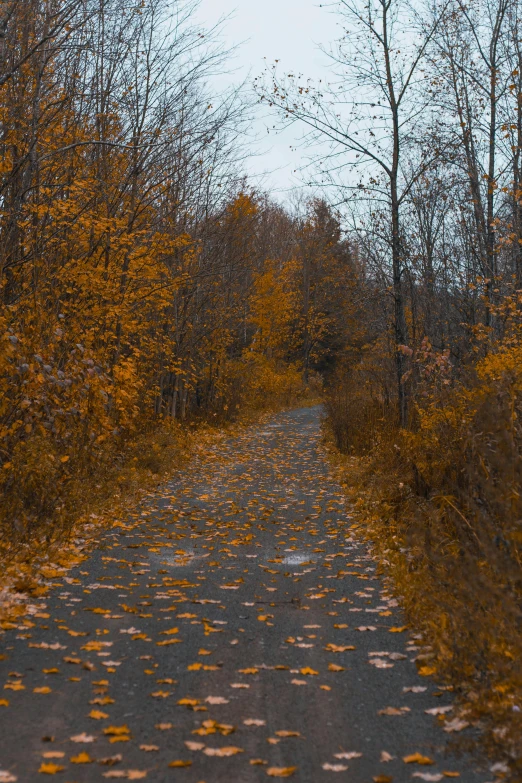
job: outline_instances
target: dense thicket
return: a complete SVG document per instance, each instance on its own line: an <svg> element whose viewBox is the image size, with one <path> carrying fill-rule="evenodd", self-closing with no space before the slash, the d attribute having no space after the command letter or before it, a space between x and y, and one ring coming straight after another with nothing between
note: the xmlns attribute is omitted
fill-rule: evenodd
<svg viewBox="0 0 522 783"><path fill-rule="evenodd" d="M127 457L141 434L163 422L196 417L231 418L244 403L261 406L271 399L290 399L302 387L302 376L328 362L344 329L344 298L357 270L333 212L321 202L310 203L301 214L288 212L248 186L241 171L247 108L240 92L212 94L207 79L227 61L217 34L200 29L194 22L195 3L183 0L13 0L2 4L0 23L0 453L1 517L4 540L27 539L36 534L52 537L96 481Z"/></svg>

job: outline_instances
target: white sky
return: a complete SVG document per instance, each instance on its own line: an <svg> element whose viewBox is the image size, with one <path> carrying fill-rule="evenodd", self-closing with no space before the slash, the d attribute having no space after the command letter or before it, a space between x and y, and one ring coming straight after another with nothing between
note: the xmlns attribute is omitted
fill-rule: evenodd
<svg viewBox="0 0 522 783"><path fill-rule="evenodd" d="M205 27L212 26L220 17L231 15L224 28L225 43L229 45L241 44L234 65L236 72L233 77L234 81L240 81L250 74L252 79L261 74L266 64L272 65L278 59L283 71L302 74L313 79L325 78L326 72L326 58L318 49L318 44L327 44L337 37L335 17L328 8L321 8L318 0L202 0L198 15ZM266 173L258 182L267 189L282 196L287 189L300 184L299 177L292 173L299 166L303 156L301 151L291 151L290 147L298 140L300 133L297 127L276 135L272 132L268 136L266 128L275 122L260 110L255 129L261 140L260 150L262 154L251 160L248 166L251 174L257 177Z"/></svg>

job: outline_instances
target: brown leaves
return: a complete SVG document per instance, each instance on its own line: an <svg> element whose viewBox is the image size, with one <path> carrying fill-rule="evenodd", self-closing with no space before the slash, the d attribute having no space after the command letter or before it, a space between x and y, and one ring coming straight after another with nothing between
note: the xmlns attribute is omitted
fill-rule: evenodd
<svg viewBox="0 0 522 783"><path fill-rule="evenodd" d="M328 643L324 649L329 652L342 652L354 650L357 648L352 645L337 645L332 643Z"/></svg>
<svg viewBox="0 0 522 783"><path fill-rule="evenodd" d="M400 716L410 712L410 707L405 707L397 708L389 706L385 708L378 711L378 715L395 716Z"/></svg>

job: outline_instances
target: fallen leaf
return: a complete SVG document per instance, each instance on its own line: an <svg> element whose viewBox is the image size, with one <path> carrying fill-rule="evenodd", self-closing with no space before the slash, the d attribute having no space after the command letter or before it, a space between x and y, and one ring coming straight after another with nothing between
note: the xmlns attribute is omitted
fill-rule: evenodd
<svg viewBox="0 0 522 783"><path fill-rule="evenodd" d="M362 757L363 754L359 752L342 752L334 754L333 754L335 758L340 759L349 760Z"/></svg>
<svg viewBox="0 0 522 783"><path fill-rule="evenodd" d="M218 697L210 696L205 698L205 702L206 702L212 705L224 704L228 704L229 702L230 701L222 697Z"/></svg>
<svg viewBox="0 0 522 783"><path fill-rule="evenodd" d="M423 765L431 765L435 763L432 759L417 752L403 757L403 761L408 764L411 763L415 763Z"/></svg>
<svg viewBox="0 0 522 783"><path fill-rule="evenodd" d="M296 766L292 767L283 767L285 768L277 767L271 767L266 770L266 775L273 777L290 777L296 772L297 768Z"/></svg>
<svg viewBox="0 0 522 783"><path fill-rule="evenodd" d="M139 746L139 749L143 751L148 752L158 751L159 747L155 745L151 745L143 744Z"/></svg>
<svg viewBox="0 0 522 783"><path fill-rule="evenodd" d="M232 756L244 752L241 748L233 746L228 746L221 748L212 748L206 747L203 753L208 756L225 757Z"/></svg>
<svg viewBox="0 0 522 783"><path fill-rule="evenodd" d="M95 736L86 734L85 732L71 737L70 738L71 741L77 743L91 743L95 741Z"/></svg>
<svg viewBox="0 0 522 783"><path fill-rule="evenodd" d="M443 728L445 732L451 732L460 731L469 726L469 723L457 717L452 720L448 721L444 724Z"/></svg>
<svg viewBox="0 0 522 783"><path fill-rule="evenodd" d="M180 768L189 767L193 764L191 760L176 760L171 762L170 762L168 766L172 768Z"/></svg>
<svg viewBox="0 0 522 783"><path fill-rule="evenodd" d="M439 773L428 773L416 772L412 774L412 778L418 778L433 783L437 783L442 780L444 776Z"/></svg>
<svg viewBox="0 0 522 783"><path fill-rule="evenodd" d="M66 768L51 762L49 763L42 763L38 771L43 774L49 774L53 775L64 770Z"/></svg>
<svg viewBox="0 0 522 783"><path fill-rule="evenodd" d="M305 667L300 669L300 673L303 675L315 676L319 674L319 672L309 667Z"/></svg>
<svg viewBox="0 0 522 783"><path fill-rule="evenodd" d="M200 742L189 741L185 741L185 745L189 750L196 751L201 750L205 748L205 744Z"/></svg>
<svg viewBox="0 0 522 783"><path fill-rule="evenodd" d="M93 759L86 752L82 752L77 755L70 758L71 763L80 764L92 763Z"/></svg>
<svg viewBox="0 0 522 783"><path fill-rule="evenodd" d="M37 687L33 689L33 693L47 694L51 692L52 692L52 688L45 686L41 687Z"/></svg>
<svg viewBox="0 0 522 783"><path fill-rule="evenodd" d="M328 670L332 672L336 672L345 671L345 667L340 666L336 664L330 663L328 666Z"/></svg>
<svg viewBox="0 0 522 783"><path fill-rule="evenodd" d="M283 730L281 730L275 732L276 736L285 738L290 737L299 737L300 733L299 732Z"/></svg>
<svg viewBox="0 0 522 783"><path fill-rule="evenodd" d="M103 765L112 766L117 764L121 762L123 758L121 754L115 754L115 755L108 757L103 758L98 760L98 763Z"/></svg>
<svg viewBox="0 0 522 783"><path fill-rule="evenodd" d="M122 726L110 726L103 729L103 734L110 736L114 736L129 735L130 731L126 724Z"/></svg>
<svg viewBox="0 0 522 783"><path fill-rule="evenodd" d="M425 713L431 715L436 716L444 714L447 712L451 711L453 709L452 705L448 705L450 706L444 706L432 708L425 710Z"/></svg>
<svg viewBox="0 0 522 783"><path fill-rule="evenodd" d="M399 715L403 715L410 711L409 707L394 708L390 706L378 711L379 716L380 715L395 716Z"/></svg>
<svg viewBox="0 0 522 783"><path fill-rule="evenodd" d="M243 721L244 725L251 726L262 726L266 725L266 721L265 720L257 719L246 719L244 720Z"/></svg>
<svg viewBox="0 0 522 783"><path fill-rule="evenodd" d="M109 715L99 710L94 710L94 709L89 713L89 717L93 719L98 720L105 719L109 717Z"/></svg>

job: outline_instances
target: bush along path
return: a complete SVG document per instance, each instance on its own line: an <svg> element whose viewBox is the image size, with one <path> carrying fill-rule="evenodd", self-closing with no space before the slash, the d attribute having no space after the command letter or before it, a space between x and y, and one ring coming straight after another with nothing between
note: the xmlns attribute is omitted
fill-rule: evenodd
<svg viewBox="0 0 522 783"><path fill-rule="evenodd" d="M397 601L379 576L367 545L356 536L339 487L332 480L320 446L320 407L281 414L215 446L209 454L140 505L133 517L105 534L90 558L53 583L53 589L33 607L31 622L6 630L2 637L0 713L0 781L35 782L50 774L68 783L117 779L206 783L252 781L289 777L308 783L337 780L359 783L459 778L464 783L485 783L496 776L451 748L470 731L452 709L452 695L431 679L415 634L406 627Z"/></svg>

